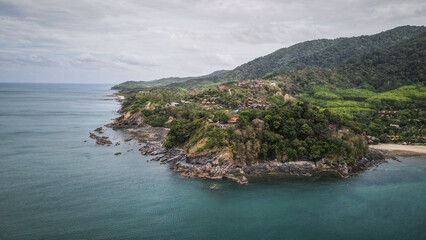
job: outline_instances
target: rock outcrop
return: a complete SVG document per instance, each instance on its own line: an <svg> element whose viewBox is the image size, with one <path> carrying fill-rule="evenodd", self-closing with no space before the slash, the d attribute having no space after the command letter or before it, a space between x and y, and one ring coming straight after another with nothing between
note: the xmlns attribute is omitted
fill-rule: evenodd
<svg viewBox="0 0 426 240"><path fill-rule="evenodd" d="M99 127L94 130L94 131L100 133L98 134L103 134L104 132L102 127Z"/></svg>
<svg viewBox="0 0 426 240"><path fill-rule="evenodd" d="M108 141L108 137L104 136L97 136L97 135L93 133L89 133L89 137L96 140L96 144L101 145L111 145L112 143L109 139Z"/></svg>
<svg viewBox="0 0 426 240"><path fill-rule="evenodd" d="M122 113L122 116L114 121L115 122L105 125L108 127L110 127L115 130L118 129L138 128L144 125L143 120L143 116L141 112L133 113L128 112L126 113Z"/></svg>
<svg viewBox="0 0 426 240"><path fill-rule="evenodd" d="M145 146L142 147L138 150L140 151L142 155L157 155L166 153L166 149L160 141L148 141Z"/></svg>
<svg viewBox="0 0 426 240"><path fill-rule="evenodd" d="M386 152L374 149L370 150L366 157L359 159L355 166L349 166L342 158L337 160L332 160L325 158L318 161L275 161L257 162L240 166L228 161L219 161L218 157L213 154L195 157L190 157L186 155L184 150L176 148L170 149L165 149L161 142L149 142L139 150L145 155L162 155L152 159L152 161L159 161L163 164L169 164L172 171L178 172L181 177L195 177L209 179L230 179L242 184L247 184L249 178L264 177L279 177L288 176L301 177L322 176L343 178L347 178L351 176L364 171L371 167L384 162L389 158L394 157Z"/></svg>
<svg viewBox="0 0 426 240"><path fill-rule="evenodd" d="M353 175L364 171L370 168L379 164L384 163L389 159L397 160L395 156L391 153L387 151L375 149L373 148L369 148L369 151L366 156L359 159L357 161L355 166L349 167L349 172Z"/></svg>

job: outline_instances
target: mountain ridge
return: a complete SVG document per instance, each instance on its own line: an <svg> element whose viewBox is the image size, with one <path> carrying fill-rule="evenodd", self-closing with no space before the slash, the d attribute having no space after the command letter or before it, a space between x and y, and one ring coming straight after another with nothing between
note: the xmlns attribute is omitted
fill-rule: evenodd
<svg viewBox="0 0 426 240"><path fill-rule="evenodd" d="M388 48L415 37L426 32L426 27L422 26L402 26L372 35L364 35L360 36L331 39L324 39L312 40L299 43L286 48L282 48L275 51L270 54L256 58L231 70L223 70L214 72L211 74L197 77L177 78L167 78L151 81L131 82L127 82L114 86L113 89L129 89L159 87L163 86L189 88L208 86L215 85L223 82L253 78L260 78L268 74L301 69L308 67L333 67L341 65L371 52Z"/></svg>
<svg viewBox="0 0 426 240"><path fill-rule="evenodd" d="M114 86L111 88L117 90L121 89L142 88L159 87L167 85L173 83L177 83L186 81L197 78L207 78L212 77L216 75L225 73L226 72L230 70L218 70L209 74L201 76L191 77L172 77L164 78L148 81L127 81Z"/></svg>
<svg viewBox="0 0 426 240"><path fill-rule="evenodd" d="M426 32L415 37L386 49L371 52L360 57L349 61L344 64L332 68L312 67L307 67L299 70L282 72L269 77L269 79L285 79L289 83L303 87L311 85L326 85L343 88L350 88L354 87L367 89L381 92L394 89L406 85L421 83L426 81L426 68L424 64L426 61Z"/></svg>

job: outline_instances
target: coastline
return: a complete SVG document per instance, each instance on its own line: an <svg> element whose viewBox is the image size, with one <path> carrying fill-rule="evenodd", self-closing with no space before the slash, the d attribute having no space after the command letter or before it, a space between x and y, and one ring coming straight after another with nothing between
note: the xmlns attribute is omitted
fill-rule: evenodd
<svg viewBox="0 0 426 240"><path fill-rule="evenodd" d="M163 144L169 129L157 127L152 127L144 123L141 117L136 114L131 116L128 115L121 120L107 125L106 126L116 130L130 132L134 134L133 139L146 144L139 149L142 155L156 156L150 161L157 161L163 164L167 164L172 172L177 172L181 177L190 178L199 178L215 180L228 179L235 181L240 184L247 184L250 179L258 178L283 177L321 177L321 176L345 179L363 172L394 157L389 151L371 148L367 155L357 160L355 165L350 166L341 158L334 161L326 158L316 161L261 161L248 164L240 165L230 161L219 161L222 157L220 152L211 152L207 154L198 156L191 156L186 153L184 149L175 148L167 149Z"/></svg>
<svg viewBox="0 0 426 240"><path fill-rule="evenodd" d="M317 161L295 160L277 161L259 161L247 163L236 163L224 155L225 153L219 149L214 150L201 155L195 155L187 153L184 149L176 148L165 148L164 142L168 133L169 129L160 127L153 127L144 123L144 116L140 113L125 113L120 110L118 110L122 117L105 126L117 130L129 132L134 134L132 138L142 143L146 144L139 149L142 155L156 156L150 161L158 161L162 164L167 164L172 172L177 172L181 177L192 178L192 177L216 180L225 179L230 179L240 184L247 184L250 178L289 177L332 177L344 179L354 176L382 163L387 162L388 159L395 159L395 155L385 149L381 149L371 148L366 156L360 158L354 163L350 165L345 162L342 156L334 159L324 158ZM116 99L122 104L121 98Z"/></svg>
<svg viewBox="0 0 426 240"><path fill-rule="evenodd" d="M390 144L380 144L376 145L369 145L369 147L375 149L388 151L397 156L426 156L426 145L410 145Z"/></svg>
<svg viewBox="0 0 426 240"><path fill-rule="evenodd" d="M285 161L261 161L240 165L228 161L220 162L221 154L213 152L207 155L195 156L189 156L183 149L175 148L169 149L164 147L161 141L147 141L145 146L139 149L142 155L148 155L157 156L150 161L158 161L162 164L168 164L171 170L178 173L183 177L189 178L193 177L216 180L225 179L230 179L235 181L240 184L247 184L248 180L256 178L287 177L298 177L302 178L309 177L331 177L345 179L359 174L373 167L386 162L390 159L396 159L394 155L387 150L371 149L365 157L358 159L355 165L349 165L341 158L334 161L326 158L315 161L289 160Z"/></svg>

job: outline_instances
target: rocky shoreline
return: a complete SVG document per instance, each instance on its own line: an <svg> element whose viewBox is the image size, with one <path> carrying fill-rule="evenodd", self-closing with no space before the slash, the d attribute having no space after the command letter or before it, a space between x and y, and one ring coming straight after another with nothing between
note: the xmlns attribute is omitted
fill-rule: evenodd
<svg viewBox="0 0 426 240"><path fill-rule="evenodd" d="M183 149L175 148L169 149L164 147L163 143L169 129L156 127L152 127L143 123L143 117L139 114L124 114L120 120L105 126L117 130L121 130L133 133L134 139L147 144L139 149L142 155L157 156L150 161L158 161L162 164L169 164L171 171L178 172L181 177L193 177L218 180L219 179L230 179L242 184L247 184L249 178L266 177L305 177L322 176L342 178L347 178L351 176L356 175L391 158L396 159L390 152L382 150L371 148L366 156L360 159L352 166L348 166L343 158L331 161L325 158L318 161L272 161L258 162L242 165L238 165L230 161L223 161L220 153L214 152L195 157L187 155ZM101 142L108 139L100 138L90 135L95 139Z"/></svg>
<svg viewBox="0 0 426 240"><path fill-rule="evenodd" d="M159 161L163 164L169 164L172 171L177 172L184 177L193 177L209 179L230 179L242 184L246 184L250 178L263 177L283 177L287 176L300 177L325 176L343 178L347 178L351 176L356 175L372 167L385 162L390 158L395 159L393 155L386 151L371 149L366 156L358 160L355 166L348 166L343 160L337 161L331 161L324 159L316 162L312 161L278 161L258 162L244 166L240 166L227 162L220 163L219 156L211 155L213 156L190 157L185 154L184 150L175 148L173 149L167 149L163 146L161 141L152 141L143 146L140 150L143 155L161 155L154 158L150 161Z"/></svg>
<svg viewBox="0 0 426 240"><path fill-rule="evenodd" d="M164 146L163 142L168 132L168 129L162 128L155 128L145 124L124 124L121 122L106 125L116 130L121 130L133 133L133 138L125 139L124 141L136 140L146 144L139 149L142 155L156 156L150 161L158 161L162 164L168 164L173 172L178 172L180 176L189 178L192 177L217 180L224 179L230 179L240 184L247 184L249 178L278 177L308 177L319 176L345 178L361 173L372 167L385 162L391 158L396 159L390 152L382 150L371 148L366 156L358 160L354 166L348 166L343 159L331 161L327 159L322 159L318 161L269 161L252 163L240 166L228 161L222 161L221 156L214 152L205 155L194 157L188 156L183 149L175 148L169 149ZM90 133L90 138L95 139L97 144L110 146L113 143L104 136L100 136ZM101 134L103 128L99 128L95 130ZM114 155L121 155L120 151Z"/></svg>

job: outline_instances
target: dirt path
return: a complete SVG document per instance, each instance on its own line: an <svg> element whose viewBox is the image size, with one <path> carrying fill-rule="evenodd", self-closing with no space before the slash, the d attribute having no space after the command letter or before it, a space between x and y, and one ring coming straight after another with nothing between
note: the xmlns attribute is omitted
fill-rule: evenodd
<svg viewBox="0 0 426 240"><path fill-rule="evenodd" d="M389 144L381 144L377 145L371 145L368 147L381 150L385 150L389 151L398 156L425 156L426 154L426 145L409 145Z"/></svg>

